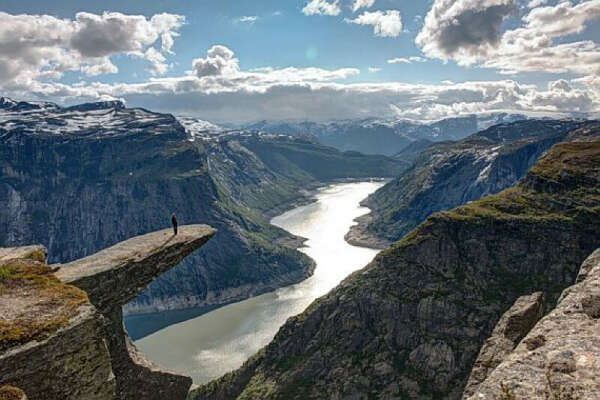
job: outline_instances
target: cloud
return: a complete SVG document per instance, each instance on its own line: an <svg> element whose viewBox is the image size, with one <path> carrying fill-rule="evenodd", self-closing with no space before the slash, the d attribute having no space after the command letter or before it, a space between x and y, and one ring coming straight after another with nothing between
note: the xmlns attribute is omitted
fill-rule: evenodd
<svg viewBox="0 0 600 400"><path fill-rule="evenodd" d="M183 76L154 78L142 83L119 83L109 84L97 82L73 85L34 81L25 87L6 91L6 95L21 98L53 100L70 103L100 99L122 98L130 105L140 105L161 111L191 115L217 122L246 122L261 119L305 119L319 121L377 116L382 117L427 120L477 113L502 112L520 112L535 115L565 116L571 113L598 113L600 109L600 82L596 75L572 81L558 80L541 89L534 85L523 84L510 80L466 82L460 83L445 82L437 85L412 84L400 82L360 83L344 83L345 79L358 75L360 71L354 68L329 69L288 67L278 69L269 67L250 70L241 69L233 51L224 46L216 45L209 49L205 57L194 60L192 70ZM598 89L589 89L593 84Z"/></svg>
<svg viewBox="0 0 600 400"><path fill-rule="evenodd" d="M461 0L454 3L447 0L437 0L426 18L424 27L416 38L416 42L427 56L444 60L454 60L461 65L471 65L478 64L485 67L498 69L501 73L510 74L540 71L552 73L573 73L583 75L600 73L600 49L595 41L591 40L570 41L565 39L570 35L581 33L585 28L588 22L600 16L600 0L591 0L575 3L564 1L554 6L537 7L530 10L521 18L519 27L501 32L502 21L509 15L514 4L512 0L487 0L483 2L472 0ZM482 30L488 33L477 33Z"/></svg>
<svg viewBox="0 0 600 400"><path fill-rule="evenodd" d="M418 63L427 62L427 59L417 56L413 56L406 58L402 57L389 59L388 58L387 63L392 64L406 63L404 64Z"/></svg>
<svg viewBox="0 0 600 400"><path fill-rule="evenodd" d="M534 8L544 4L547 3L548 0L530 0L527 6L529 8Z"/></svg>
<svg viewBox="0 0 600 400"><path fill-rule="evenodd" d="M336 16L341 13L341 9L339 5L339 0L335 0L331 3L326 0L311 0L303 7L302 12L306 15L323 15Z"/></svg>
<svg viewBox="0 0 600 400"><path fill-rule="evenodd" d="M368 72L371 73L376 73L382 70L380 69L382 68L376 67L368 67Z"/></svg>
<svg viewBox="0 0 600 400"><path fill-rule="evenodd" d="M373 6L375 2L375 0L355 0L352 6L352 11L355 12L357 11L361 8L369 8Z"/></svg>
<svg viewBox="0 0 600 400"><path fill-rule="evenodd" d="M160 37L162 41L162 50L169 52L173 43L173 37L178 35L174 30L179 28L183 22L183 17L167 14L158 14L148 20L143 16L135 16L112 12L99 15L84 12L76 13L73 32L70 38L70 47L85 57L103 57L119 53L135 53L152 44Z"/></svg>
<svg viewBox="0 0 600 400"><path fill-rule="evenodd" d="M208 50L206 58L198 58L193 60L192 65L194 74L200 78L207 76L228 75L233 75L239 71L239 63L238 59L234 57L234 53L227 47L220 45L215 45Z"/></svg>
<svg viewBox="0 0 600 400"><path fill-rule="evenodd" d="M153 47L149 47L144 54L144 58L151 62L151 66L148 69L152 75L164 75L167 71L169 67L166 63L166 59L164 55L158 51Z"/></svg>
<svg viewBox="0 0 600 400"><path fill-rule="evenodd" d="M0 84L9 85L17 85L36 80L58 79L67 71L77 71L90 76L119 72L111 60L111 55L124 54L148 60L152 64L151 68L157 73L166 71L165 57L160 53L170 53L178 30L184 23L184 17L171 14L158 14L149 19L143 16L126 15L119 13L105 13L99 15L82 12L77 13L74 20L62 19L47 15L16 15L0 12ZM149 50L160 40L161 50Z"/></svg>
<svg viewBox="0 0 600 400"><path fill-rule="evenodd" d="M408 58L400 57L396 58L389 59L388 58L387 63L392 64L398 64L403 63L410 64L411 62Z"/></svg>
<svg viewBox="0 0 600 400"><path fill-rule="evenodd" d="M246 23L252 24L257 21L259 17L257 16L242 16L236 20L237 22Z"/></svg>
<svg viewBox="0 0 600 400"><path fill-rule="evenodd" d="M389 10L385 11L365 12L354 19L346 19L346 22L361 25L372 25L376 36L387 37L397 37L402 31L402 25L400 13L396 10Z"/></svg>
<svg viewBox="0 0 600 400"><path fill-rule="evenodd" d="M469 63L473 54L486 54L489 49L497 45L501 38L501 26L504 19L516 11L516 0L436 0L425 18L423 27L416 38L416 42L427 56L447 60L453 58Z"/></svg>

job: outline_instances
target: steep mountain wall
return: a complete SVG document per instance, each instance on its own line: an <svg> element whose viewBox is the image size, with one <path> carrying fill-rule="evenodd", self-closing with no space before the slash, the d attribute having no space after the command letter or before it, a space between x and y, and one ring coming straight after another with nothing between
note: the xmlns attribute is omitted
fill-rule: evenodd
<svg viewBox="0 0 600 400"><path fill-rule="evenodd" d="M521 296L540 291L546 293L546 303L551 308L564 288L574 283L581 262L600 244L600 141L556 144L531 170L520 185L453 210L435 214L401 240L382 252L365 268L354 273L327 295L317 300L303 313L288 320L271 343L236 371L198 389L192 398L207 399L407 398L414 399L456 399L460 398L480 348L504 312Z"/></svg>
<svg viewBox="0 0 600 400"><path fill-rule="evenodd" d="M579 126L598 129L597 124L574 121L528 120L507 124L497 125L457 142L447 142L430 146L417 157L411 168L370 196L363 203L372 210L371 214L361 217L358 225L352 228L346 239L353 243L382 248L399 239L436 211L447 210L490 194L494 194L513 185L521 179L538 158L554 144L567 139L568 134Z"/></svg>

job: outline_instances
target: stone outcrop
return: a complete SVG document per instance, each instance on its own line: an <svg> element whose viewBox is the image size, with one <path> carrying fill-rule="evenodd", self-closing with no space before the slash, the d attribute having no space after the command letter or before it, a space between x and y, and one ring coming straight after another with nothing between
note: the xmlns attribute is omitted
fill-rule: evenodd
<svg viewBox="0 0 600 400"><path fill-rule="evenodd" d="M318 299L303 313L288 320L269 344L239 369L196 390L192 396L196 399L368 399L460 399L479 351L504 313L522 296L541 291L545 293L547 305L552 306L565 288L573 284L582 261L600 244L600 141L585 143L556 144L529 172L525 180L517 186L450 211L435 214L401 240L382 252L365 268L352 274L330 293Z"/></svg>
<svg viewBox="0 0 600 400"><path fill-rule="evenodd" d="M109 309L126 304L144 290L147 285L163 273L172 268L193 251L205 244L215 233L214 229L204 225L189 225L180 227L178 234L174 235L172 229L165 229L129 239L87 257L65 264L52 265L59 268L56 276L64 282L74 285L86 291L92 303L102 312Z"/></svg>
<svg viewBox="0 0 600 400"><path fill-rule="evenodd" d="M52 274L52 270L44 263L46 251L42 246L29 246L21 248L0 248L0 385L7 384L24 389L31 400L54 399L84 399L97 400L112 399L115 392L115 380L112 372L110 356L105 341L105 333L102 317L88 301L85 293L60 281Z"/></svg>
<svg viewBox="0 0 600 400"><path fill-rule="evenodd" d="M543 316L544 312L544 298L543 293L539 292L518 298L514 305L502 316L491 335L483 345L475 362L463 394L463 398L471 395L475 392L477 388L491 373L514 349L525 336Z"/></svg>
<svg viewBox="0 0 600 400"><path fill-rule="evenodd" d="M101 318L93 306L89 305L80 308L75 316L48 338L39 342L33 341L6 351L0 354L0 380L22 388L30 400L74 399L106 400L114 398L115 388L115 381L111 366L111 360L105 341L104 329Z"/></svg>
<svg viewBox="0 0 600 400"><path fill-rule="evenodd" d="M555 309L542 319L535 326L510 354L504 354L502 362L478 387L473 393L465 393L465 399L472 400L518 399L539 400L555 399L566 400L600 398L600 310L600 248L583 262L576 284L566 289Z"/></svg>
<svg viewBox="0 0 600 400"><path fill-rule="evenodd" d="M11 307L0 307L0 332L7 332L0 340L0 383L16 386L23 390L31 400L120 399L184 399L192 383L191 378L162 370L145 359L130 341L123 327L121 307L138 294L154 279L177 264L185 257L208 241L217 231L206 225L183 225L176 236L168 229L132 238L88 257L66 264L46 265L40 261L40 254L45 255L45 249L39 246L0 250L0 294L11 301L2 303ZM41 282L50 282L42 287L28 287L26 282ZM22 338L25 328L34 330L29 341ZM25 274L35 273L41 278L31 279ZM27 320L27 314L34 315L33 322Z"/></svg>

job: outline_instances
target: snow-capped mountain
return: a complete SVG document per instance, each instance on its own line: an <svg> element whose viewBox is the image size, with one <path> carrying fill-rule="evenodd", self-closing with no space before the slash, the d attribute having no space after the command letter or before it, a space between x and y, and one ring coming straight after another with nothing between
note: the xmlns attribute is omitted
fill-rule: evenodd
<svg viewBox="0 0 600 400"><path fill-rule="evenodd" d="M372 118L356 120L345 120L320 123L305 121L298 122L278 121L263 121L243 126L244 129L293 135L310 135L316 137L321 143L332 146L344 151L352 150L370 154L378 154L393 155L401 151L411 143L418 140L442 141L449 140L458 140L495 124L511 122L528 118L523 115L516 114L496 113L498 114L474 115L444 119L434 122L422 122L410 120L388 120Z"/></svg>
<svg viewBox="0 0 600 400"><path fill-rule="evenodd" d="M25 133L56 135L63 134L81 136L115 136L146 132L153 134L159 134L170 132L186 135L183 128L172 115L153 112L140 108L128 108L120 101L106 101L82 104L69 107L62 107L53 103L19 102L3 97L0 101L0 129L7 131L18 130Z"/></svg>

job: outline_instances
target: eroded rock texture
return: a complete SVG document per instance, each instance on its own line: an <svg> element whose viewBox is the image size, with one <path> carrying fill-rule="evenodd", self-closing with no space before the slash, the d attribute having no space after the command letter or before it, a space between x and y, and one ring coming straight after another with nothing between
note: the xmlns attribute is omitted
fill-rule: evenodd
<svg viewBox="0 0 600 400"><path fill-rule="evenodd" d="M490 338L488 338L482 347L470 375L463 397L467 397L473 394L477 388L491 373L513 350L523 338L534 326L542 317L544 312L544 298L543 293L538 292L531 295L519 297L515 303L502 317L494 329Z"/></svg>
<svg viewBox="0 0 600 400"><path fill-rule="evenodd" d="M11 308L0 307L0 332L4 333L0 340L0 383L20 387L31 400L88 399L93 400L184 399L192 382L191 378L162 370L144 358L130 341L123 326L121 306L139 294L154 279L177 264L185 257L208 241L217 231L205 225L189 225L181 227L176 237L170 229L135 237L88 257L68 264L47 266L40 261L40 254L45 258L45 249L39 246L15 249L0 249L0 268L4 268L0 277L0 296L10 296ZM24 341L15 329L35 329L30 341ZM34 281L47 282L42 286L27 286L31 275L36 273ZM30 322L27 318L28 312L34 316ZM40 326L39 319L47 323Z"/></svg>
<svg viewBox="0 0 600 400"><path fill-rule="evenodd" d="M600 311L600 249L597 249L583 264L576 284L565 291L556 308L539 322L520 343L513 352L505 356L503 361L477 389L471 396L465 396L469 400L494 400L498 398L507 398L537 400L556 399L566 400L577 399L600 399Z"/></svg>
<svg viewBox="0 0 600 400"><path fill-rule="evenodd" d="M85 293L61 282L51 274L51 270L45 263L46 249L41 246L29 246L20 248L0 248L0 386L6 384L23 389L31 400L60 399L85 399L96 400L113 399L115 391L115 380L112 372L110 356L106 345L103 319L94 306L89 303Z"/></svg>

